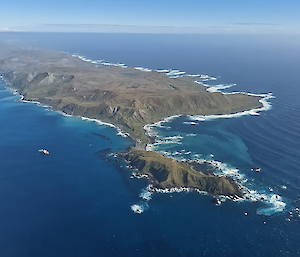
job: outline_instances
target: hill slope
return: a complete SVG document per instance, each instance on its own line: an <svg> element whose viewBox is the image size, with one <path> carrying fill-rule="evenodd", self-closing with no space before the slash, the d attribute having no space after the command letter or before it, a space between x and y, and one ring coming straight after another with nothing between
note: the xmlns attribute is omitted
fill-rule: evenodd
<svg viewBox="0 0 300 257"><path fill-rule="evenodd" d="M130 162L133 167L138 169L141 174L148 174L154 187L161 188L186 187L195 188L213 195L235 195L242 196L242 194L235 183L233 183L231 179L210 175L205 175L193 170L189 164L180 162L173 159L167 158L155 152L137 150L131 149L133 150L124 157Z"/></svg>
<svg viewBox="0 0 300 257"><path fill-rule="evenodd" d="M127 132L136 139L147 142L142 125L158 121L165 117L180 114L185 115L202 115L234 113L239 111L252 109L261 106L259 102L260 97L255 97L242 94L227 95L206 92L203 86L195 83L192 78L185 78L172 79L163 74L154 71L150 72L144 72L132 68L110 67L88 63L66 54L54 51L36 50L11 50L0 54L0 71L4 78L11 87L17 89L19 93L23 94L27 100L34 100L51 106L56 110L60 110L68 114L95 118L121 126Z"/></svg>

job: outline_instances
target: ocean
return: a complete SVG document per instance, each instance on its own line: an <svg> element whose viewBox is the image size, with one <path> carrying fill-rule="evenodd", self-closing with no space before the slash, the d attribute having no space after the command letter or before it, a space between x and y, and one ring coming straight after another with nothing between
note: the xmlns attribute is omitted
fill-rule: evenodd
<svg viewBox="0 0 300 257"><path fill-rule="evenodd" d="M213 197L193 192L169 193L153 193L150 201L141 198L148 184L146 179L130 179L132 171L122 162L116 162L110 153L123 152L135 143L131 140L121 136L115 128L77 117L69 117L36 103L22 102L4 82L0 82L0 253L2 257L23 256L219 256L296 256L300 254L300 167L300 84L300 37L288 35L191 35L48 33L0 33L0 41L52 49L79 55L91 60L101 60L113 63L123 63L131 67L142 67L152 69L172 69L192 74L206 74L217 79L204 82L209 90L218 90L224 93L237 92L272 95L265 110L245 115L214 117L181 116L161 123L150 131L156 135L156 143L150 148L173 158L184 159L210 160L221 166L222 172L235 177L248 191L249 200L237 202L222 198L222 205L215 205ZM38 154L40 148L49 149L50 156ZM143 211L140 215L133 211L132 206L139 206ZM260 167L260 172L253 171L252 167Z"/></svg>

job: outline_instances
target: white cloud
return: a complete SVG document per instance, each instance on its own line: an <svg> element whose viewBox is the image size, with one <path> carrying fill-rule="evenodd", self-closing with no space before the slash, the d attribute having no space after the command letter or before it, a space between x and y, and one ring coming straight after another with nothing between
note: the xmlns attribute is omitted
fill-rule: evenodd
<svg viewBox="0 0 300 257"><path fill-rule="evenodd" d="M19 31L15 29L11 29L7 27L0 27L0 32L6 32Z"/></svg>
<svg viewBox="0 0 300 257"><path fill-rule="evenodd" d="M9 31L11 30L7 27L0 27L0 31Z"/></svg>

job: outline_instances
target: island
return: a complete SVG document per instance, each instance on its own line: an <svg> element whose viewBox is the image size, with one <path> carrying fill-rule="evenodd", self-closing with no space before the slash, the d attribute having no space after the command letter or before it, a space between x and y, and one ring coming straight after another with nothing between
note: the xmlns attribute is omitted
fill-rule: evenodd
<svg viewBox="0 0 300 257"><path fill-rule="evenodd" d="M221 177L211 174L205 174L195 170L189 163L181 163L153 152L145 151L145 147L151 138L145 134L144 125L157 122L166 117L177 115L206 115L229 114L261 107L260 101L263 97L244 94L227 94L207 92L201 83L195 83L195 78L191 76L172 78L159 71L140 68L129 68L121 64L111 64L88 60L69 54L50 50L30 48L19 48L5 47L0 54L0 74L7 84L29 101L37 101L46 105L52 106L53 110L59 110L69 115L80 116L103 121L119 127L134 139L137 144L126 156L127 160L143 174L148 174L154 186L160 188L180 187L184 186L199 189L213 195L241 195L241 191L231 178Z"/></svg>

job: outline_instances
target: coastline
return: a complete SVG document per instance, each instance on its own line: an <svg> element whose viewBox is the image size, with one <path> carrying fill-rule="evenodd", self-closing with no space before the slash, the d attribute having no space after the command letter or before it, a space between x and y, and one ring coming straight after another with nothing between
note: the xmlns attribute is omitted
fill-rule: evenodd
<svg viewBox="0 0 300 257"><path fill-rule="evenodd" d="M229 168L227 165L220 161L203 159L196 160L182 159L180 160L173 156L159 151L163 156L183 162L196 162L200 164L206 163L219 172L214 172L213 175L220 177L224 177L231 178L244 196L212 195L200 190L196 187L186 187L182 186L178 187L170 187L160 188L154 187L151 183L141 191L140 197L147 202L144 203L135 204L132 210L137 213L141 213L150 206L146 203L151 199L153 193L167 193L194 192L206 195L214 196L215 200L214 202L216 206L219 206L228 199L234 202L242 202L246 201L251 202L262 202L274 206L269 208L278 212L284 211L286 204L280 194L275 194L260 193L256 190L252 190L247 187L246 183L248 179L236 169ZM270 110L272 107L268 100L276 98L271 93L267 94L258 94L239 92L225 94L235 94L239 93L262 97L259 101L262 103L262 107L230 114L214 115L175 115L167 117L153 124L147 124L143 126L145 133L150 140L150 142L145 145L145 151L155 151L155 145L160 143L157 140L158 136L157 132L153 131L153 127L163 127L162 124L183 116L189 117L193 121L202 121L214 119L229 118L233 118L250 115L255 116L259 115L260 112ZM133 170L134 178L144 178L143 174L139 173L135 174ZM263 215L269 215L265 213L263 208L262 210L258 210L256 214Z"/></svg>
<svg viewBox="0 0 300 257"><path fill-rule="evenodd" d="M153 146L156 142L157 134L153 132L152 128L157 126L161 126L162 123L168 122L179 117L185 116L190 117L194 117L192 116L178 114L180 115L173 115L165 118L152 124L144 124L143 129L145 134L149 140L147 144L142 143L137 139L125 132L118 126L114 124L102 121L97 119L80 116L74 116L80 118L84 121L88 121L95 122L100 125L108 126L117 130L116 134L126 138L131 138L135 143L135 148L139 150L146 151L153 151ZM196 187L189 187L179 186L177 187L156 188L154 187L149 189L147 194L151 195L155 192L159 193L190 192L194 191L203 194L204 190L203 192ZM32 103L47 109L51 111L54 111L64 116L68 117L72 117L72 116L60 110L53 110L52 106L46 105L40 102L27 99L15 89L8 85L6 81L4 83L9 86L5 87L15 95L19 95L21 101L25 103ZM214 115L206 115L200 117L212 118L216 119L230 116L237 117L247 115L253 115L252 113L259 111L266 110L267 103L260 108L256 108L249 111L242 111L234 114ZM224 195L220 195L218 196L214 196L218 199L230 199L236 201L246 200L241 197L232 197ZM244 187L240 184L234 180L234 182L240 190L243 190L244 192L249 191L248 188ZM222 177L220 174L215 174L214 172L213 176ZM218 166L211 163L212 167L216 168ZM127 149L125 153L128 153L132 150ZM221 205L221 202L217 201L217 205ZM151 198L146 197L149 201ZM258 96L262 97L265 95L260 95ZM208 160L203 160L204 163ZM265 100L264 98L259 101ZM139 176L134 176L139 178ZM270 105L267 106L270 108ZM269 98L269 96L265 98ZM206 192L204 194L208 194Z"/></svg>
<svg viewBox="0 0 300 257"><path fill-rule="evenodd" d="M147 68L129 68L125 65L110 63L100 60L94 61L76 54L71 55L66 53L36 50L22 50L12 56L20 58L7 58L1 63L3 76L10 82L12 88L16 88L25 98L52 106L54 110L59 110L69 115L86 117L117 125L133 137L144 143L148 142L141 127L147 124L155 123L168 117L180 114L185 115L215 115L239 112L243 110L249 110L255 107L261 107L261 103L253 96L246 94L238 94L226 95L219 92L211 93L206 91L204 86L200 86L190 78L197 77L203 81L216 80L216 78L201 74L191 75L178 70L151 70ZM34 60L34 65L23 67ZM16 64L14 59L19 59ZM36 65L40 62L40 68Z"/></svg>
<svg viewBox="0 0 300 257"><path fill-rule="evenodd" d="M239 92L234 92L233 94L245 94L253 96L257 96L263 98L258 101L262 104L262 107L256 108L254 108L250 110L246 110L235 113L230 114L208 115L182 115L180 114L167 117L166 117L161 120L151 124L147 124L143 126L146 135L150 140L150 142L145 145L146 152L147 151L151 151L153 148L153 144L158 143L156 142L157 134L151 129L154 127L161 127L163 123L169 122L170 121L179 117L185 116L187 117L192 121L203 121L216 119L229 118L235 118L243 116L247 116L250 115L255 116L259 115L260 112L270 110L271 108L271 104L267 100L272 99L276 98L271 93L267 94L258 94ZM232 93L225 93L227 94L231 94Z"/></svg>
<svg viewBox="0 0 300 257"><path fill-rule="evenodd" d="M86 121L92 121L97 123L100 125L104 125L109 126L116 129L118 133L117 134L124 137L128 137L132 138L135 142L138 149L146 151L153 151L153 146L156 142L157 135L153 132L152 128L157 126L161 126L161 124L172 120L178 117L186 116L195 121L199 120L202 121L209 119L230 118L243 116L248 115L260 115L257 113L262 111L267 110L271 107L267 100L274 97L269 94L253 94L241 92L237 92L229 93L220 92L218 93L231 95L238 94L245 95L257 97L262 97L258 100L262 105L261 107L248 110L242 110L238 112L229 114L205 115L192 115L182 114L172 115L164 118L153 123L144 124L141 128L148 139L148 143L144 143L123 130L121 125L116 125L113 123L105 122L99 119L92 118L81 116L77 116ZM175 187L162 189L156 188L153 192L165 193L182 192L197 191L197 188ZM21 100L27 103L34 103L49 109L56 111L65 116L74 116L67 113L63 110L54 110L51 106L47 105L43 105L43 103L38 101L34 101L27 99L24 95L20 94ZM173 72L169 69L170 78L174 79L185 76L179 71L177 70ZM137 70L144 72L150 72L150 70L140 67ZM17 89L13 89L13 86L8 86L13 90L14 94L19 94ZM245 187L244 189L238 182L234 182L239 186L245 191L249 190ZM92 63L94 61L88 60L80 60ZM185 75L191 77L203 75L196 75ZM203 78L203 81L209 80L209 75L207 78ZM212 162L212 167L216 167L218 165L214 165ZM259 198L252 198L253 201ZM218 196L222 198L227 196ZM105 65L108 66L115 66L113 65ZM220 177L220 175L214 174ZM6 85L8 83L5 81ZM250 199L252 197L248 197Z"/></svg>

